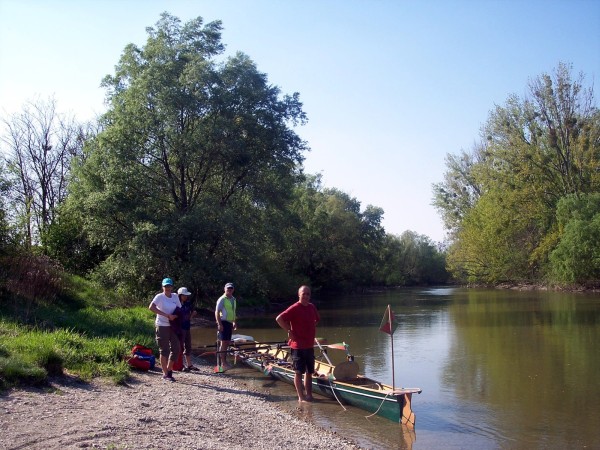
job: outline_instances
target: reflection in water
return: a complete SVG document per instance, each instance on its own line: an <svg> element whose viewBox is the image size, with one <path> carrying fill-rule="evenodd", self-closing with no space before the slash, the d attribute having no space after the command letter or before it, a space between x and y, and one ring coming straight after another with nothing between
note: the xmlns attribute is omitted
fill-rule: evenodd
<svg viewBox="0 0 600 450"><path fill-rule="evenodd" d="M323 320L317 332L331 342L347 342L363 373L388 384L392 382L389 336L378 330L385 307L390 303L400 325L394 334L395 384L399 387L421 387L424 393L413 396L413 409L416 415L416 435L407 434L399 425L378 417L367 419L364 411L349 406L345 412L334 400L320 399L306 408L298 409L293 387L274 382L255 371L239 368L233 369L256 381L275 403L304 418L356 441L364 447L382 449L458 449L600 448L600 383L596 382L600 367L596 346L600 339L600 295L444 288L440 289L416 289L349 297L315 299ZM263 341L283 340L285 336L275 323L274 317L242 318L239 332ZM197 345L214 342L215 330L196 329L193 336ZM329 355L335 364L344 360L345 352L330 349Z"/></svg>

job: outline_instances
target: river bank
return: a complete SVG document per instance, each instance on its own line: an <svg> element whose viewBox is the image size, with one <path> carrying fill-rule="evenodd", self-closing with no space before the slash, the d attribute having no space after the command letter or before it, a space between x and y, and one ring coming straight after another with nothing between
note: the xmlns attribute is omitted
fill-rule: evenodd
<svg viewBox="0 0 600 450"><path fill-rule="evenodd" d="M244 383L228 378L227 374L214 374L210 365L195 357L199 372L175 373L176 383L163 381L160 370L133 373L126 386L115 386L99 379L86 384L73 377L65 376L51 379L48 386L40 388L13 389L0 396L0 449L68 449L91 448L114 449L164 449L181 448L204 449L259 449L279 447L289 449L356 449L361 448L351 441L293 416L268 400L268 395L250 390Z"/></svg>

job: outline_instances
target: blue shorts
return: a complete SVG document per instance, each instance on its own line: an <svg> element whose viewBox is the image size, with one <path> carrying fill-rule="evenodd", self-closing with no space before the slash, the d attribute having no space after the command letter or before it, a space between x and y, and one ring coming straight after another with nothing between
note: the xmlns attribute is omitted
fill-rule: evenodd
<svg viewBox="0 0 600 450"><path fill-rule="evenodd" d="M302 374L304 373L313 374L315 365L314 348L307 349L291 349L292 361L292 366L295 372Z"/></svg>
<svg viewBox="0 0 600 450"><path fill-rule="evenodd" d="M218 331L217 336L218 340L221 341L231 341L232 337L233 327L233 323L231 322L226 321L222 321L223 331Z"/></svg>

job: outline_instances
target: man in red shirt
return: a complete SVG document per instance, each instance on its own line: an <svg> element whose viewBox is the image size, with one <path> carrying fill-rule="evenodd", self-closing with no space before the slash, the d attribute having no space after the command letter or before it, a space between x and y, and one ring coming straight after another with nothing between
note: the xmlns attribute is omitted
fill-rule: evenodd
<svg viewBox="0 0 600 450"><path fill-rule="evenodd" d="M316 334L316 325L320 319L319 313L314 305L310 302L311 298L311 289L307 286L301 286L298 291L299 300L275 318L279 326L288 332L289 342L291 349L293 368L295 372L294 383L298 396L299 402L308 401L312 401L312 375L314 371L315 362L314 351L314 345ZM303 390L302 375L305 374L304 381L304 388Z"/></svg>

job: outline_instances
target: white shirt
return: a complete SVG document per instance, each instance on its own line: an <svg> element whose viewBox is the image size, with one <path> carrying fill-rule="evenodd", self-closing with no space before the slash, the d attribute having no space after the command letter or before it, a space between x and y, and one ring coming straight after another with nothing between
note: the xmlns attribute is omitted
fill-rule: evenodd
<svg viewBox="0 0 600 450"><path fill-rule="evenodd" d="M164 293L158 293L154 298L151 303L155 305L162 312L168 314L172 314L175 310L176 307L181 307L181 304L178 295L174 293L171 294L171 297L167 297ZM170 326L168 318L164 316L157 314L155 322L155 326Z"/></svg>

